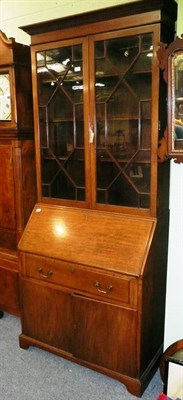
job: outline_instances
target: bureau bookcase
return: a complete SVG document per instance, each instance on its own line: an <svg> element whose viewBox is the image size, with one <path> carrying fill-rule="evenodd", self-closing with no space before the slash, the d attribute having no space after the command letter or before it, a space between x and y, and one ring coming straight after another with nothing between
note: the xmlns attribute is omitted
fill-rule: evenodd
<svg viewBox="0 0 183 400"><path fill-rule="evenodd" d="M22 27L24 31L31 35L31 49L36 147L36 163L38 200L19 243L22 332L20 336L20 347L25 348L34 345L108 375L121 381L132 394L141 396L157 367L162 351L163 341L168 231L169 162L158 163L158 145L166 126L166 87L160 73L156 54L160 41L170 42L174 34L174 25L176 18L176 2L164 0L151 2L144 0L73 16Z"/></svg>

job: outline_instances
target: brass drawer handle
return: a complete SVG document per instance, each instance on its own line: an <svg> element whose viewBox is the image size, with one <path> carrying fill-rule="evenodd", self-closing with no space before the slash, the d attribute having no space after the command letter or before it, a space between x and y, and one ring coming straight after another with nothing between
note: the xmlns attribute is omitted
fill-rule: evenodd
<svg viewBox="0 0 183 400"><path fill-rule="evenodd" d="M112 285L108 285L106 289L108 290L104 290L100 289L101 286L100 282L97 281L95 284L95 288L96 287L98 292L103 294L107 294L108 292L112 291L113 287Z"/></svg>
<svg viewBox="0 0 183 400"><path fill-rule="evenodd" d="M53 276L53 272L51 270L49 271L45 274L42 268L37 268L37 271L41 277L45 278L49 278L52 274Z"/></svg>

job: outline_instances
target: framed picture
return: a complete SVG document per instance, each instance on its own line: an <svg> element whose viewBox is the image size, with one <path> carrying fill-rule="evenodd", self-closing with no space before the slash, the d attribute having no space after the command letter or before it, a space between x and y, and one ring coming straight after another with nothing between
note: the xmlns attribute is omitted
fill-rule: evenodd
<svg viewBox="0 0 183 400"><path fill-rule="evenodd" d="M167 366L166 370L167 374L167 378L164 393L172 400L183 400L183 354L180 354L179 357L174 358L176 357L168 356L166 358ZM183 350L182 352L179 353L183 353Z"/></svg>

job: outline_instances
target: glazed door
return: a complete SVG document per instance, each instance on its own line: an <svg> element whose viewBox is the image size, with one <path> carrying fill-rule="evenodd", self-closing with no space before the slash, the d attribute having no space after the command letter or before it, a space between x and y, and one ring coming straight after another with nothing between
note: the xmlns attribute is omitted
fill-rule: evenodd
<svg viewBox="0 0 183 400"><path fill-rule="evenodd" d="M129 212L145 214L156 212L157 172L158 122L159 96L159 68L154 56L154 49L159 39L159 31L154 27L144 27L143 30L139 28L106 33L75 40L69 40L53 44L35 47L33 51L33 62L36 63L37 77L34 77L38 107L35 112L35 118L39 135L37 139L38 191L38 200L60 202L64 205L83 207L121 212L123 207Z"/></svg>
<svg viewBox="0 0 183 400"><path fill-rule="evenodd" d="M37 156L39 168L38 173L40 182L38 194L39 198L55 201L60 199L65 205L89 206L90 196L90 185L86 178L86 174L89 169L88 126L89 111L88 94L88 53L87 40L67 40L55 45L51 44L43 47L34 53L33 62L36 62L37 76L35 82L37 92L38 110L36 110L36 121L38 125L39 137Z"/></svg>
<svg viewBox="0 0 183 400"><path fill-rule="evenodd" d="M134 377L137 375L137 349L136 345L137 325L137 313L133 310L123 308L118 306L105 303L90 299L83 298L82 296L73 295L74 315L74 327L75 325L74 338L73 355L79 359L120 373Z"/></svg>
<svg viewBox="0 0 183 400"><path fill-rule="evenodd" d="M90 39L90 49L94 62L91 66L91 82L94 81L91 104L96 104L92 110L94 131L95 135L93 146L93 165L95 169L93 187L93 208L119 210L119 206L144 212L152 211L155 206L152 193L156 188L156 170L157 160L154 161L154 157L157 152L158 120L158 71L154 55L155 41L157 37L157 31L150 28L142 30L137 29L119 32L96 35ZM154 77L155 71L157 72L156 81ZM156 100L152 102L153 95Z"/></svg>

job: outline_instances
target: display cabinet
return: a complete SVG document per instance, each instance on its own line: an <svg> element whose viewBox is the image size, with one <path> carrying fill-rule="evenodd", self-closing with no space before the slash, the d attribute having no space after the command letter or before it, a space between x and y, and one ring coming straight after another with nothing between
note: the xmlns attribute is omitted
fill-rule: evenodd
<svg viewBox="0 0 183 400"><path fill-rule="evenodd" d="M14 39L8 39L4 33L0 31L0 160L1 164L0 173L0 278L0 307L5 310L19 315L18 284L18 266L17 245L31 212L36 200L36 181L33 130L32 89L31 85L30 52L30 47L16 43Z"/></svg>
<svg viewBox="0 0 183 400"><path fill-rule="evenodd" d="M137 27L133 35L123 36L121 32L103 33L94 38L92 36L89 42L84 38L50 45L51 48L39 51L35 50L37 74L40 137L41 157L40 155L41 173L40 180L42 184L40 190L40 197L51 199L62 199L62 204L75 203L80 206L101 209L107 209L111 206L118 211L120 206L135 207L141 212L150 209L150 177L151 143L151 107L153 34L144 29L142 33ZM95 101L95 112L88 109L88 104ZM91 65L91 70L87 71L87 65Z"/></svg>
<svg viewBox="0 0 183 400"><path fill-rule="evenodd" d="M166 88L160 73L156 52L160 41L171 41L174 34L174 23L176 19L176 2L163 0L150 3L144 0L83 14L23 27L24 31L31 35L31 47L34 105L38 202L33 211L19 244L21 276L21 304L22 332L20 336L20 346L24 348L35 345L104 373L123 382L131 393L140 397L156 369L162 352L163 338L168 229L169 163L158 163L158 147L166 125Z"/></svg>

